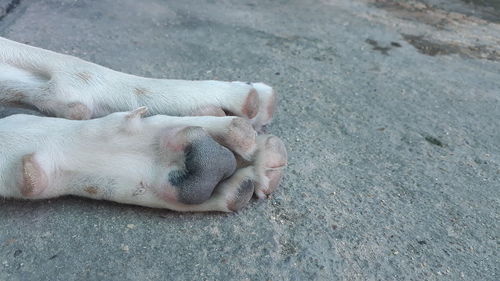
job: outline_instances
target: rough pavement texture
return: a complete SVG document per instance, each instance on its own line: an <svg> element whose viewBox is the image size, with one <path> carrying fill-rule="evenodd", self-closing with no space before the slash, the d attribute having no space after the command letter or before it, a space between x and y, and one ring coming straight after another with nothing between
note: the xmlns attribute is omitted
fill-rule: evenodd
<svg viewBox="0 0 500 281"><path fill-rule="evenodd" d="M74 198L35 202L2 200L0 216L0 280L390 280L499 280L500 156L500 27L494 1L468 1L486 5L461 4L457 1L371 1L367 0L279 1L252 0L236 1L160 1L21 0L0 22L0 36L76 56L122 71L153 77L262 81L273 85L281 95L279 114L269 130L286 140L290 162L284 182L272 199L253 203L238 214L187 214ZM467 15L459 14L462 8L476 9Z"/></svg>
<svg viewBox="0 0 500 281"><path fill-rule="evenodd" d="M474 16L498 23L500 22L500 1L496 0L419 0L423 3L432 7L436 7L450 12L456 12L470 16Z"/></svg>

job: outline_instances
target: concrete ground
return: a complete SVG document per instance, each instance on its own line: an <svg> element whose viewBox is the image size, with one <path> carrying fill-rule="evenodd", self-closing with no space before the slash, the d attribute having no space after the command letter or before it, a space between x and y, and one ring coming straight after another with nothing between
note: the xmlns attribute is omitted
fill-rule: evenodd
<svg viewBox="0 0 500 281"><path fill-rule="evenodd" d="M500 280L499 227L500 203L500 12L497 0L470 1L450 0L403 1L373 0L272 1L268 0L201 1L123 0L0 0L0 35L18 41L73 55L122 71L153 77L262 81L274 86L281 95L279 111L270 131L284 139L288 146L290 161L282 186L270 200L254 201L238 214L187 214L74 198L33 202L0 200L0 280Z"/></svg>

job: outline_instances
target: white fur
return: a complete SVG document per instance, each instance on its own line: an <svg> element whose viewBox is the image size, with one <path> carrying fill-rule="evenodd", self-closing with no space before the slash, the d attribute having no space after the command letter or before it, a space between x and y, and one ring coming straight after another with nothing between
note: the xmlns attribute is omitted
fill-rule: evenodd
<svg viewBox="0 0 500 281"><path fill-rule="evenodd" d="M35 152L36 158L48 175L50 188L41 193L36 199L50 198L65 195L75 195L145 206L167 208L177 210L203 210L204 206L189 206L163 200L157 196L169 172L179 164L177 155L161 147L163 133L170 128L182 126L203 126L209 123L214 125L206 128L208 132L215 136L224 134L224 128L228 126L235 117L172 117L159 115L142 119L138 117L129 119L126 113L114 113L105 117L91 120L81 121L17 114L0 120L0 196L15 198L25 198L21 193L19 188L23 183L21 157ZM219 203L216 210L228 211L226 206ZM94 194L85 191L89 188L98 188L98 192ZM210 206L214 210L213 201Z"/></svg>
<svg viewBox="0 0 500 281"><path fill-rule="evenodd" d="M0 37L0 101L16 99L12 94L12 90L18 89L26 95L22 98L18 96L18 100L60 117L67 117L65 107L73 103L80 103L89 108L91 115L87 118L104 116L113 112L127 111L140 106L147 106L152 114L187 115L198 109L211 105L220 107L237 115L243 115L242 110L246 97L254 87L250 84L239 82L168 80L145 78L119 72L70 56L60 54L11 41ZM4 87L9 87L11 91L5 91Z"/></svg>
<svg viewBox="0 0 500 281"><path fill-rule="evenodd" d="M0 104L15 102L27 104L52 115L69 119L30 116L17 114L0 120L0 197L25 198L20 189L23 184L23 157L29 154L47 175L50 187L30 199L50 198L65 195L75 195L139 205L185 211L229 210L227 203L236 192L239 184L247 178L261 178L251 166L240 169L229 179L220 185L210 200L198 205L186 205L158 198L166 174L182 162L182 155L173 151L166 151L161 145L164 132L180 126L201 126L214 138L224 138L235 117L173 117L158 115L142 119L143 109L127 112L141 106L148 106L150 114L190 115L201 109L213 106L245 118L244 106L250 93L257 90L261 107L252 122L257 127L269 122L271 118L268 108L275 95L270 87L262 83L250 84L239 82L169 80L145 78L119 72L73 57L14 42L0 37ZM233 148L241 157L247 159L255 152L254 148L241 152ZM98 118L84 121L68 120Z"/></svg>

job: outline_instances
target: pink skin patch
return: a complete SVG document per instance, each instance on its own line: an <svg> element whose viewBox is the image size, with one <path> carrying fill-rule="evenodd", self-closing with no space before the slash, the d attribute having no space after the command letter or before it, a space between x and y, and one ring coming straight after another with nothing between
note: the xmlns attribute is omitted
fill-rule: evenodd
<svg viewBox="0 0 500 281"><path fill-rule="evenodd" d="M256 145L255 138L256 140L256 133L251 124L246 120L242 118L235 118L231 123L227 130L227 132L223 137L215 137L220 143L241 155L244 159L250 160L253 153L255 151Z"/></svg>
<svg viewBox="0 0 500 281"><path fill-rule="evenodd" d="M178 201L178 195L174 187L173 187L169 185L164 185L162 188L162 190L158 192L159 197L165 201L168 202L177 203Z"/></svg>
<svg viewBox="0 0 500 281"><path fill-rule="evenodd" d="M266 154L266 167L271 168L278 168L283 167L287 165L287 154L286 149L283 143L278 137L272 136L267 139L265 144Z"/></svg>
<svg viewBox="0 0 500 281"><path fill-rule="evenodd" d="M164 141L164 145L170 150L176 152L180 152L184 150L187 144L187 140L186 135L182 132L188 127L182 126L180 127L175 127L167 129L164 133L162 137Z"/></svg>
<svg viewBox="0 0 500 281"><path fill-rule="evenodd" d="M265 176L269 179L268 189L264 192L267 194L269 194L276 190L280 183L284 172L283 169L276 169L274 170L268 170L265 172Z"/></svg>
<svg viewBox="0 0 500 281"><path fill-rule="evenodd" d="M284 173L284 169L287 164L287 152L284 143L278 138L274 136L270 136L265 140L264 147L264 154L261 154L263 158L264 170L264 174L260 175L266 178L261 181L265 184L257 189L255 193L260 198L266 198L268 194L272 193L279 185Z"/></svg>
<svg viewBox="0 0 500 281"><path fill-rule="evenodd" d="M87 106L82 103L78 102L74 102L76 103L71 103L67 105L67 114L66 118L73 120L86 120L90 119L92 115L91 111Z"/></svg>
<svg viewBox="0 0 500 281"><path fill-rule="evenodd" d="M245 103L242 109L243 114L244 114L250 119L254 118L257 114L259 110L259 97L256 90L252 89L249 93L245 101Z"/></svg>
<svg viewBox="0 0 500 281"><path fill-rule="evenodd" d="M173 152L181 152L184 150L191 140L192 140L208 134L200 127L194 126L181 126L177 127L173 127L165 129L162 136L162 141L164 146Z"/></svg>
<svg viewBox="0 0 500 281"><path fill-rule="evenodd" d="M23 182L21 187L21 191L22 195L28 197L32 197L40 194L47 188L48 184L48 178L46 174L38 163L35 158L35 154L30 154L24 156L22 160L23 165L22 169L23 177Z"/></svg>

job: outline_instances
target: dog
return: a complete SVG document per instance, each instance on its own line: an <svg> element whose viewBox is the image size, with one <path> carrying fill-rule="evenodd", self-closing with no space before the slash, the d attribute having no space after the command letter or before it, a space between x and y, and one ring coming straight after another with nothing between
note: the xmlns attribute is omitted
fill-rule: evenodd
<svg viewBox="0 0 500 281"><path fill-rule="evenodd" d="M271 121L276 108L277 97L272 88L262 83L174 80L145 78L119 72L73 57L19 43L0 37L0 196L7 198L44 199L72 195L177 211L210 211L235 212L245 206L254 194L259 198L265 198L278 187L287 163L287 153L283 142L276 136L256 133Z"/></svg>

